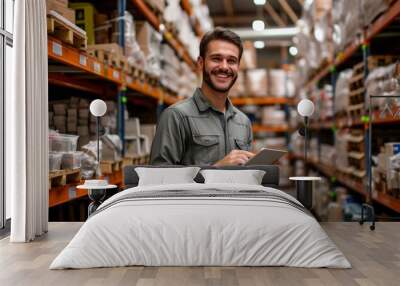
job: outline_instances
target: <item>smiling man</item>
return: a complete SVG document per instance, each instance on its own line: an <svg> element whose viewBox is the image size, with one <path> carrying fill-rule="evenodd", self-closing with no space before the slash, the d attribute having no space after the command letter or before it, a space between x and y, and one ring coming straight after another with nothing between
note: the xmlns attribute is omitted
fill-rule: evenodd
<svg viewBox="0 0 400 286"><path fill-rule="evenodd" d="M229 91L237 79L239 65L243 50L242 42L239 36L231 31L223 28L217 28L205 34L200 43L200 52L197 62L198 68L202 70L203 78L201 87L197 89L192 97L169 107L161 115L157 128L155 137L152 145L150 163L154 165L244 165L254 154L250 152L252 137L251 123L245 114L233 106L228 97Z"/></svg>

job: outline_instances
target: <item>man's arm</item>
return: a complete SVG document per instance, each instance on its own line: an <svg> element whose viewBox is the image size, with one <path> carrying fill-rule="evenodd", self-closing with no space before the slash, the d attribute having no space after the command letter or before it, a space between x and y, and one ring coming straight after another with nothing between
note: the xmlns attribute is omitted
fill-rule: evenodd
<svg viewBox="0 0 400 286"><path fill-rule="evenodd" d="M183 117L179 112L179 111L173 108L167 108L161 115L157 127L155 136L152 145L150 157L150 165L174 165L181 164L185 147L185 132L183 124Z"/></svg>

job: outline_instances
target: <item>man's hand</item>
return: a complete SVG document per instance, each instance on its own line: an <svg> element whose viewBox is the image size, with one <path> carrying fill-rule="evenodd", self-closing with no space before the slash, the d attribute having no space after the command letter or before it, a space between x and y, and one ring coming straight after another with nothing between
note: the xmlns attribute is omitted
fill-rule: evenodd
<svg viewBox="0 0 400 286"><path fill-rule="evenodd" d="M256 154L247 151L241 150L232 150L229 154L219 161L214 164L214 166L242 165L246 164L248 160L254 156Z"/></svg>

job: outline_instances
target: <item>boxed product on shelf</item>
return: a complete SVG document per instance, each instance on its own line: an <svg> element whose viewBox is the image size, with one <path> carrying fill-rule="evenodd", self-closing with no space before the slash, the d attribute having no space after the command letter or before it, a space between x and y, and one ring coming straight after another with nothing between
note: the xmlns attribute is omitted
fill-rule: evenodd
<svg viewBox="0 0 400 286"><path fill-rule="evenodd" d="M349 102L350 85L350 81L353 72L350 68L339 73L338 80L337 78L336 85L335 94L334 105L335 113L338 115L342 115L346 113Z"/></svg>
<svg viewBox="0 0 400 286"><path fill-rule="evenodd" d="M145 0L151 7L157 11L157 13L163 13L165 8L165 0Z"/></svg>
<svg viewBox="0 0 400 286"><path fill-rule="evenodd" d="M86 126L77 126L77 134L80 136L88 136L89 134L89 128L86 124Z"/></svg>
<svg viewBox="0 0 400 286"><path fill-rule="evenodd" d="M101 137L102 144L101 153L101 159L105 161L116 161L121 160L121 157L122 143L118 135L114 135L108 134Z"/></svg>
<svg viewBox="0 0 400 286"><path fill-rule="evenodd" d="M246 91L245 78L243 71L239 71L238 74L236 81L229 92L229 96L232 97L237 97L244 96L246 95Z"/></svg>
<svg viewBox="0 0 400 286"><path fill-rule="evenodd" d="M153 141L155 135L156 129L156 124L141 124L140 127L140 134L144 135L148 138L150 146Z"/></svg>
<svg viewBox="0 0 400 286"><path fill-rule="evenodd" d="M261 110L261 121L263 125L274 126L287 126L287 123L285 117L285 113L283 110L279 110L275 107L263 107Z"/></svg>
<svg viewBox="0 0 400 286"><path fill-rule="evenodd" d="M62 169L66 170L69 169L75 169L80 168L81 164L81 159L82 153L81 151L78 151L74 152L64 152L62 155L62 161L61 165Z"/></svg>
<svg viewBox="0 0 400 286"><path fill-rule="evenodd" d="M268 78L267 69L250 69L246 71L246 91L247 95L252 96L264 96L268 95L268 89L267 91L268 85L267 80Z"/></svg>
<svg viewBox="0 0 400 286"><path fill-rule="evenodd" d="M335 165L338 170L346 170L349 168L348 151L349 132L347 129L341 129L336 132L335 137L335 147L336 159L334 162Z"/></svg>
<svg viewBox="0 0 400 286"><path fill-rule="evenodd" d="M295 73L290 71L286 71L282 69L269 69L268 74L269 72L269 94L270 96L279 97L293 97L295 93L295 85L294 81Z"/></svg>
<svg viewBox="0 0 400 286"><path fill-rule="evenodd" d="M75 10L75 21L77 25L78 26L82 29L86 31L87 38L87 42L90 46L91 45L95 43L95 38L94 29L95 27L94 16L97 12L93 4L85 2L75 2L69 4L70 7Z"/></svg>
<svg viewBox="0 0 400 286"><path fill-rule="evenodd" d="M53 110L55 115L66 115L67 109L67 104L63 103L54 103L53 105L52 103Z"/></svg>
<svg viewBox="0 0 400 286"><path fill-rule="evenodd" d="M141 51L144 53L145 61L146 65L145 66L146 71L152 75L159 76L161 72L161 61L160 48L162 36L147 22L143 22L135 21L136 39Z"/></svg>
<svg viewBox="0 0 400 286"><path fill-rule="evenodd" d="M57 12L72 23L75 23L75 11L72 9L68 8L68 1L66 0L46 0L46 5L47 13L52 10Z"/></svg>
<svg viewBox="0 0 400 286"><path fill-rule="evenodd" d="M361 7L363 19L363 22L364 26L368 26L374 19L388 9L391 3L395 1L392 0L361 0Z"/></svg>
<svg viewBox="0 0 400 286"><path fill-rule="evenodd" d="M140 135L140 122L139 118L129 118L129 120L126 120L125 123L125 134L128 136L133 135L135 136Z"/></svg>
<svg viewBox="0 0 400 286"><path fill-rule="evenodd" d="M326 144L322 144L320 145L321 151L320 162L323 164L330 166L333 166L333 162L335 161L336 154L336 150L334 146Z"/></svg>
<svg viewBox="0 0 400 286"><path fill-rule="evenodd" d="M67 133L75 133L73 134L77 133L77 125L75 121L75 123L67 122Z"/></svg>
<svg viewBox="0 0 400 286"><path fill-rule="evenodd" d="M51 132L50 134L49 132L49 145L50 151L56 151L67 152L76 151L77 149L77 145L78 137L80 136L65 134L63 134L55 132Z"/></svg>
<svg viewBox="0 0 400 286"><path fill-rule="evenodd" d="M256 50L252 42L248 41L245 41L243 44L243 52L242 57L240 63L240 68L243 69L255 69L257 65L257 57Z"/></svg>
<svg viewBox="0 0 400 286"><path fill-rule="evenodd" d="M399 82L400 78L400 63L388 64L390 65L375 68L371 70L365 82L366 91L369 96L380 95L395 95L399 94L400 90L400 86ZM383 111L386 110L382 107L393 105L397 105L398 99L392 98L374 98L371 102L371 106L375 108L378 107Z"/></svg>
<svg viewBox="0 0 400 286"><path fill-rule="evenodd" d="M61 152L49 152L49 171L54 171L59 170L61 169L61 165L63 153Z"/></svg>

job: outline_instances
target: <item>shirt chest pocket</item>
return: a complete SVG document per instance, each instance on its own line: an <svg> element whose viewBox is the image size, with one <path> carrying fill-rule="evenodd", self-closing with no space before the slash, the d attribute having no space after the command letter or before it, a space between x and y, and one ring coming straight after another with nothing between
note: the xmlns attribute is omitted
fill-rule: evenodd
<svg viewBox="0 0 400 286"><path fill-rule="evenodd" d="M219 160L219 145L220 135L192 135L193 142L193 146L192 155L195 162L199 164L212 164Z"/></svg>

